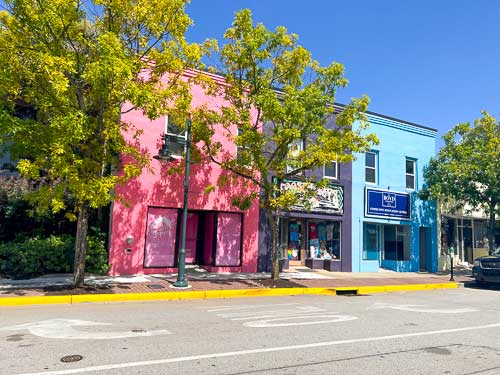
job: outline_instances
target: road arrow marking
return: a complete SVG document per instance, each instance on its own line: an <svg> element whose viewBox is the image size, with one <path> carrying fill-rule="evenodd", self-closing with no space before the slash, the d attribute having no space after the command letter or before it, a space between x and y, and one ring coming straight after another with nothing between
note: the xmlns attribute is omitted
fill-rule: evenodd
<svg viewBox="0 0 500 375"><path fill-rule="evenodd" d="M250 355L288 351L306 350L351 344L377 342L420 337L466 332L472 332L477 335L477 330L490 330L496 328L500 328L500 323L493 323L493 324L429 331L415 332L411 333L359 338L303 344L284 346L265 348L260 348L228 352L221 352L160 359L123 363L119 363L70 369L38 372L26 373L19 375L68 375L95 372L116 370L149 366L157 366L175 363L190 362L198 362L205 359L227 358L240 356L246 359Z"/></svg>
<svg viewBox="0 0 500 375"><path fill-rule="evenodd" d="M118 332L114 331L102 332L96 332L80 331L73 328L80 326L108 326L113 325L110 323L96 322L73 319L51 319L42 321L0 328L0 331L12 331L27 330L33 335L46 338L55 339L74 339L97 340L137 337L146 337L171 334L168 330L139 331L126 331Z"/></svg>

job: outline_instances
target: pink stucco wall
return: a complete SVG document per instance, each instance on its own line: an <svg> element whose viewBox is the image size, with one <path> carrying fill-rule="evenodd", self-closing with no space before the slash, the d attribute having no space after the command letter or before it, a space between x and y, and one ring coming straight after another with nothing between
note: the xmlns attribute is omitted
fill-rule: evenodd
<svg viewBox="0 0 500 375"><path fill-rule="evenodd" d="M174 272L174 268L143 268L148 206L172 208L181 208L183 197L183 174L168 175L166 167L155 159L151 159L151 172L145 169L140 176L117 188L117 194L124 199L123 203L118 200L113 203L111 218L110 255L111 275ZM255 188L242 185L217 187L218 178L223 172L214 162L204 164L192 164L189 182L189 210L207 210L237 212L243 212L242 255L241 266L233 269L234 271L253 272L257 271L258 221L258 202L254 201L248 210L242 211L231 204L231 197ZM139 140L140 148L152 156L157 154L162 142L162 135L164 131L165 117L152 121L148 120L141 112L133 111L123 116L123 120L144 131ZM200 87L192 86L193 106L207 105L212 108L217 108L224 104L223 99L207 96ZM231 153L235 152L235 146L224 136L222 127L215 133L215 138L222 142L224 149ZM208 184L216 186L215 190L207 194L204 190ZM211 271L228 271L228 267L210 268ZM127 243L127 237L132 237L132 244ZM230 131L236 135L236 128Z"/></svg>

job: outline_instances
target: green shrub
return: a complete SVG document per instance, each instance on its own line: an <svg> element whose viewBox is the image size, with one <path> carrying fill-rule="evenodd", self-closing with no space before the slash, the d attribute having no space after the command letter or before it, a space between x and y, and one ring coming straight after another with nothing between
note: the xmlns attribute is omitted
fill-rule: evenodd
<svg viewBox="0 0 500 375"><path fill-rule="evenodd" d="M106 248L105 234L94 230L95 234L87 237L87 241L86 264L85 269L87 273L102 275L106 275L110 268L108 262L108 252Z"/></svg>
<svg viewBox="0 0 500 375"><path fill-rule="evenodd" d="M75 246L74 237L67 235L51 236L47 238L37 238L21 239L17 241L9 242L0 244L0 276L9 278L20 279L34 277L49 273L67 273L73 271L74 247ZM103 275L107 273L109 269L108 262L108 255L105 244L105 235L99 232L87 237L88 245L86 257L86 272Z"/></svg>
<svg viewBox="0 0 500 375"><path fill-rule="evenodd" d="M68 255L74 247L74 240L72 236L66 235L61 236L51 236L47 238L33 238L27 239L21 242L11 242L0 244L0 275L4 277L15 278L27 278L37 276L46 273L70 272L71 268L68 261Z"/></svg>

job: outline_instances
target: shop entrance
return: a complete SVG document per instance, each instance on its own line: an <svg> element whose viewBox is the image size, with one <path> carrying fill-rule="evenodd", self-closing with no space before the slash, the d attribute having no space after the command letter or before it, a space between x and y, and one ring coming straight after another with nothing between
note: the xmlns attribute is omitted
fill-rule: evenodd
<svg viewBox="0 0 500 375"><path fill-rule="evenodd" d="M468 262L469 264L473 264L473 250L472 225L472 221L469 219L458 219L458 241L457 245L458 249L458 255L460 259L464 262Z"/></svg>
<svg viewBox="0 0 500 375"><path fill-rule="evenodd" d="M201 266L218 267L241 267L242 251L243 215L239 213L210 211L188 211L186 226L186 253L185 260L186 264L197 264ZM145 247L144 252L144 268L167 268L176 267L181 244L182 228L182 211L175 208L148 207L148 212Z"/></svg>
<svg viewBox="0 0 500 375"><path fill-rule="evenodd" d="M305 250L306 248L305 237L306 219L294 219L282 218L280 221L281 225L280 232L280 258L287 258L290 260L305 260Z"/></svg>
<svg viewBox="0 0 500 375"><path fill-rule="evenodd" d="M427 271L427 265L428 243L430 236L429 234L430 228L426 227L420 227L419 232L419 268L421 272L423 272Z"/></svg>

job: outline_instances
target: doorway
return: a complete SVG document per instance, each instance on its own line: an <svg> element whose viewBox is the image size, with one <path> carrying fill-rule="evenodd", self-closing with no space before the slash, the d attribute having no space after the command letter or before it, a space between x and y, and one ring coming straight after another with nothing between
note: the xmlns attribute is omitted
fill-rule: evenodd
<svg viewBox="0 0 500 375"><path fill-rule="evenodd" d="M459 222L460 226L459 231L459 241L458 245L459 245L460 258L464 262L471 264L473 263L473 244L472 221L469 219L461 219Z"/></svg>
<svg viewBox="0 0 500 375"><path fill-rule="evenodd" d="M428 271L427 262L427 257L429 246L428 247L428 242L430 238L430 228L428 227L420 227L419 230L419 271L424 272Z"/></svg>

